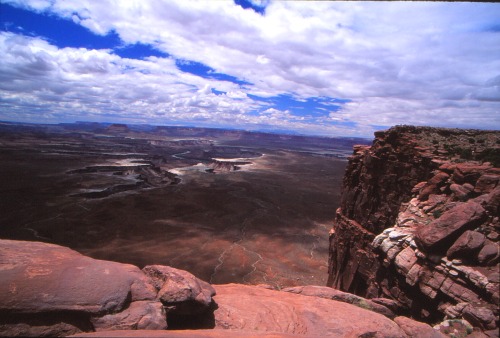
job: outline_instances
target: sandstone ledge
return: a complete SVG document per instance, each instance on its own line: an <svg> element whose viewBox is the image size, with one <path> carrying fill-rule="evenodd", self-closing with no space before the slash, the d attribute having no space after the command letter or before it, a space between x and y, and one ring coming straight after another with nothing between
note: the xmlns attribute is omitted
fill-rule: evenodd
<svg viewBox="0 0 500 338"><path fill-rule="evenodd" d="M269 332L247 331L236 330L214 329L208 330L164 330L160 331L150 330L134 330L136 331L128 330L106 331L87 333L83 333L70 336L73 337L101 337L105 338L122 337L149 337L153 338L157 337L162 338L180 338L187 337L194 338L217 337L230 337L243 338L258 337L271 338L304 337L301 335L287 334L276 332Z"/></svg>
<svg viewBox="0 0 500 338"><path fill-rule="evenodd" d="M119 336L158 337L211 337L224 336L247 337L292 337L296 336L317 337L329 336L336 337L411 337L414 327L424 327L431 332L439 334L427 325L407 319L401 327L393 320L394 314L386 307L391 305L390 301L375 302L325 287L308 286L281 291L271 290L264 287L233 284L212 286L198 279L188 272L165 266L154 265L140 269L131 265L92 259L67 248L48 243L0 240L0 336L84 336L115 337ZM166 330L166 326L191 329L186 331Z"/></svg>

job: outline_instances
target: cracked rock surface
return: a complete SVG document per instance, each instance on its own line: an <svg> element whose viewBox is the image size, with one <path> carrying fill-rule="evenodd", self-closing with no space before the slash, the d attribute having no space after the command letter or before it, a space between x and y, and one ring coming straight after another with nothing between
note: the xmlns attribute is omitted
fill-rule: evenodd
<svg viewBox="0 0 500 338"><path fill-rule="evenodd" d="M344 180L342 200L330 238L330 254L329 285L369 298L386 297L396 301L413 317L434 324L444 319L463 319L485 332L498 329L499 286L498 281L499 261L500 171L498 160L500 152L500 131L463 130L400 126L376 134L372 147L358 147L350 159Z"/></svg>

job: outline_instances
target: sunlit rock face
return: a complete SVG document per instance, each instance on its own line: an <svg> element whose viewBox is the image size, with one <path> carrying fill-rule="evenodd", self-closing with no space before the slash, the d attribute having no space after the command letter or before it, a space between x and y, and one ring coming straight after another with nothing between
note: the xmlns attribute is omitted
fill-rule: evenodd
<svg viewBox="0 0 500 338"><path fill-rule="evenodd" d="M344 177L341 206L338 210L330 237L329 286L370 298L389 297L404 307L413 317L435 323L444 318L463 318L485 331L498 328L498 290L500 178L500 132L399 126L383 132L377 132L372 147L355 147Z"/></svg>
<svg viewBox="0 0 500 338"><path fill-rule="evenodd" d="M7 240L0 240L0 336L77 336L116 337L170 337L189 336L226 337L230 336L245 337L275 336L336 337L408 337L412 329L426 330L439 338L438 332L425 324L394 316L391 302L372 301L326 287L314 286L292 287L279 292L268 285L254 286L237 284L211 285L195 277L189 272L162 265L150 265L140 269L132 265L93 259L68 248L48 243ZM177 331L198 329L202 331Z"/></svg>
<svg viewBox="0 0 500 338"><path fill-rule="evenodd" d="M147 266L142 270L132 265L93 259L68 248L48 243L6 240L0 240L0 314L0 336L64 336L81 332L113 330L159 330L167 328L167 320L170 315L197 315L209 310L215 290L207 283L198 279L188 272L165 266Z"/></svg>

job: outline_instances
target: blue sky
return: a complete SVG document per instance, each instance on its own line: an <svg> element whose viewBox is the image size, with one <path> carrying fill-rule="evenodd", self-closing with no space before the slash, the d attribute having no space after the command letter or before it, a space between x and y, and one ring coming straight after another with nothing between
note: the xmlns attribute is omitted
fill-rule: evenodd
<svg viewBox="0 0 500 338"><path fill-rule="evenodd" d="M42 123L93 121L230 128L332 136L355 136L370 137L374 131L398 124L407 124L500 130L500 6L496 3L289 1L246 0L225 1L145 0L122 1L119 8L111 1L3 0L0 6L0 120Z"/></svg>

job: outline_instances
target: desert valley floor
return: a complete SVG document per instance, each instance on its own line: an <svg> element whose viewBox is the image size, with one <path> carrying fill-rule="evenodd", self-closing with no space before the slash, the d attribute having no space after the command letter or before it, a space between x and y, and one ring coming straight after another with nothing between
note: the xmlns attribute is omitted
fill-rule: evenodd
<svg viewBox="0 0 500 338"><path fill-rule="evenodd" d="M363 140L314 138L205 129L152 127L148 130L134 129L122 125L74 124L51 126L20 125L3 123L0 128L0 238L6 238L49 242L68 246L90 257L134 264L140 267L149 264L161 264L187 270L202 279L215 284L234 282L252 284L266 283L276 287L313 284L325 285L327 277L328 235L338 202L347 156L351 153L352 145Z"/></svg>

